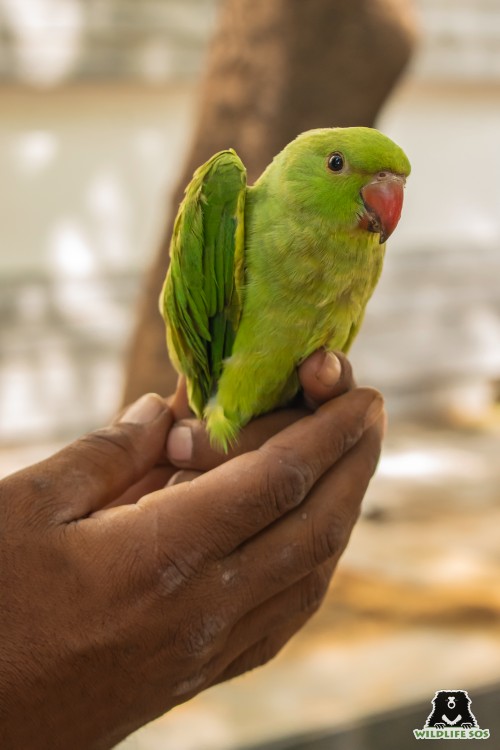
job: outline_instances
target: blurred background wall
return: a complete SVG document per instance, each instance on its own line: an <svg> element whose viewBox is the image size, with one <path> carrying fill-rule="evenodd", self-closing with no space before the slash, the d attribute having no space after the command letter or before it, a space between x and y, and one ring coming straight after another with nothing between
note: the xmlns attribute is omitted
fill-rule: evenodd
<svg viewBox="0 0 500 750"><path fill-rule="evenodd" d="M171 194L190 139L196 103L197 82L216 15L217 0L145 0L139 4L126 0L2 0L0 7L0 159L1 223L0 282L1 287L0 422L3 443L69 436L105 420L120 401L123 354L129 339L139 280L159 242ZM417 0L422 32L420 49L410 70L380 117L379 126L403 145L414 163L402 222L390 244L384 276L353 354L361 378L385 389L393 414L478 412L495 399L500 369L500 296L497 283L500 273L500 145L500 8L495 0Z"/></svg>

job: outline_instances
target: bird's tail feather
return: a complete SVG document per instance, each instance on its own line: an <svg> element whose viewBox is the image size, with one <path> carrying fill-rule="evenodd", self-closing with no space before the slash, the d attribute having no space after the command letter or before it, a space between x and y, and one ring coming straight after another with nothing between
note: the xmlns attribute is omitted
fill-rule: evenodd
<svg viewBox="0 0 500 750"><path fill-rule="evenodd" d="M227 453L230 446L234 444L240 427L236 422L227 417L222 407L218 404L214 402L209 402L206 407L204 413L211 446L224 452Z"/></svg>

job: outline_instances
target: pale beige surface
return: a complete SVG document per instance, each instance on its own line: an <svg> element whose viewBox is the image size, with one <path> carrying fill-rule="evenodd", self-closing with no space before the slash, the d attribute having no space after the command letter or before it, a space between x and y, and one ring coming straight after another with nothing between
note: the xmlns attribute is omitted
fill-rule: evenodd
<svg viewBox="0 0 500 750"><path fill-rule="evenodd" d="M144 268L153 253L165 220L166 196L173 188L192 126L195 86L185 83L151 88L138 85L83 85L36 92L22 87L1 87L2 113L0 119L0 191L2 195L0 275L48 273L58 278L88 278L102 273Z"/></svg>

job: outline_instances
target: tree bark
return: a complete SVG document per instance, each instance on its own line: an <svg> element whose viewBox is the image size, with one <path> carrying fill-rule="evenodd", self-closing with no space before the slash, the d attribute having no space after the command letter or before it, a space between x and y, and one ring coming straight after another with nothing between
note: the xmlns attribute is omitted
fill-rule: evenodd
<svg viewBox="0 0 500 750"><path fill-rule="evenodd" d="M250 184L255 180L275 155L300 132L315 127L373 125L380 109L409 60L416 41L416 25L409 0L243 0L226 0L221 7L218 30L213 41L201 87L197 126L181 178L173 197L174 215L194 169L219 150L233 146L246 165ZM164 325L158 313L157 301L168 263L168 250L172 225L170 221L156 258L147 276L140 302L137 325L128 358L124 399L126 404L148 390L164 394L174 391L176 378L167 356Z"/></svg>

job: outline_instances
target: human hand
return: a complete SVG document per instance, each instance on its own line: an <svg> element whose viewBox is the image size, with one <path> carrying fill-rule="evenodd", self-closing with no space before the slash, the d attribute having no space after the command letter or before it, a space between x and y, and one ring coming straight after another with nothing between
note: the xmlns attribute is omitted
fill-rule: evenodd
<svg viewBox="0 0 500 750"><path fill-rule="evenodd" d="M173 484L192 479L230 459L261 446L269 438L314 410L323 403L356 387L351 364L341 352L333 353L322 349L316 351L303 362L298 370L301 390L293 405L267 414L253 420L240 431L237 442L226 454L212 448L203 422L194 418L188 404L185 379L181 378L175 393L166 400L176 421L167 441L167 460L161 460L135 485L113 501L112 506L134 502L147 493L162 488L168 483Z"/></svg>
<svg viewBox="0 0 500 750"><path fill-rule="evenodd" d="M160 464L173 416L163 400L149 395L123 415L120 423L89 435L47 460L0 482L0 584L2 604L0 619L0 697L3 747L107 749L144 723L214 683L244 671L270 658L316 609L324 593L331 570L345 546L379 453L380 436L373 428L382 410L381 396L368 389L356 389L332 401L267 441L260 449L235 458L194 480L148 494L134 504L107 507Z"/></svg>

